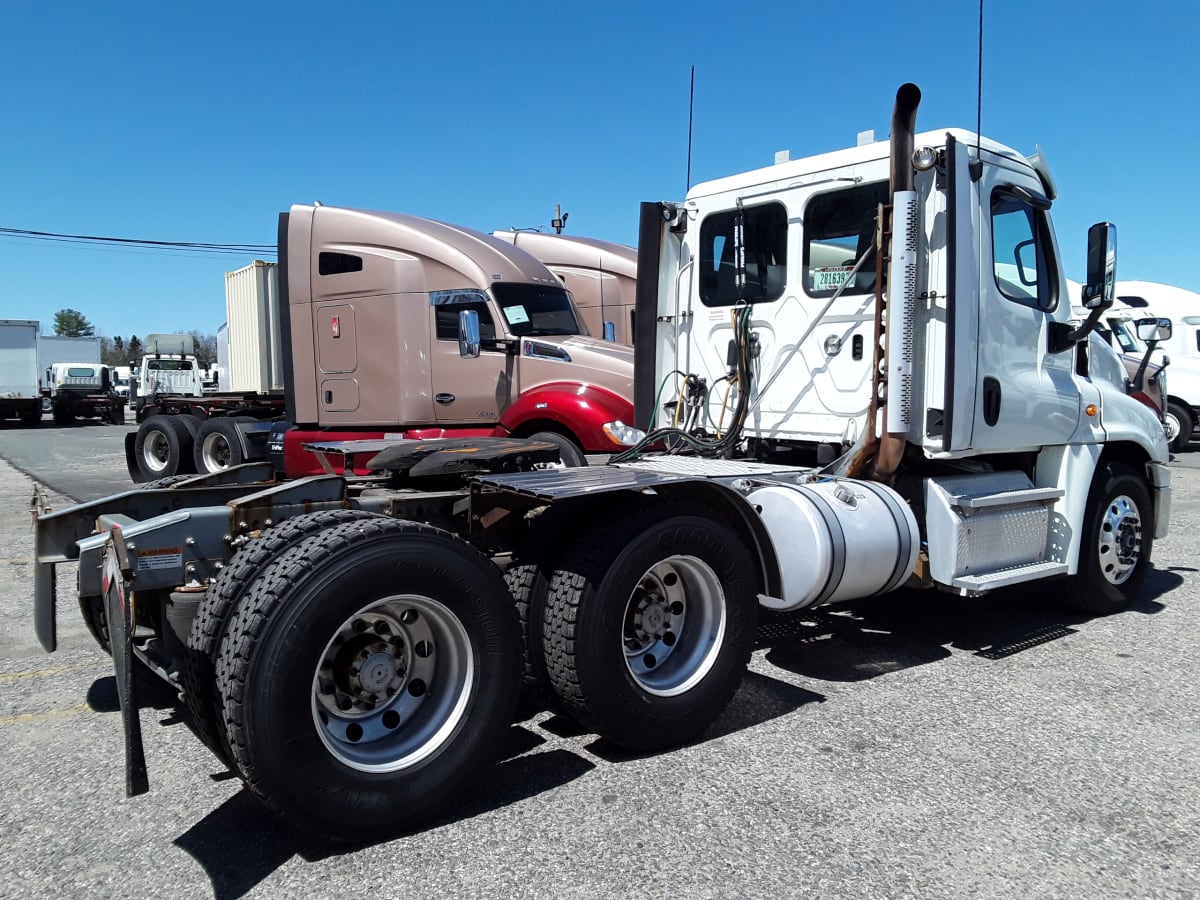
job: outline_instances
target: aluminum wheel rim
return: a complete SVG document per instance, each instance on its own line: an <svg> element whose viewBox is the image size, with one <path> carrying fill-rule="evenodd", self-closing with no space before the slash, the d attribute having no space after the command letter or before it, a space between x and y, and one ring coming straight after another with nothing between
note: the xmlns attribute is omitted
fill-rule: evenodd
<svg viewBox="0 0 1200 900"><path fill-rule="evenodd" d="M634 681L647 693L664 697L677 696L693 688L708 674L720 653L726 622L725 597L720 580L709 565L698 557L679 555L662 560L642 574L625 609L623 636L625 664Z"/></svg>
<svg viewBox="0 0 1200 900"><path fill-rule="evenodd" d="M201 454L207 471L212 472L228 469L230 464L231 450L229 442L225 435L218 433L211 433L203 439Z"/></svg>
<svg viewBox="0 0 1200 900"><path fill-rule="evenodd" d="M1167 442L1170 443L1174 441L1178 435L1180 430L1180 423L1177 417L1168 411L1163 417L1164 425L1164 430Z"/></svg>
<svg viewBox="0 0 1200 900"><path fill-rule="evenodd" d="M161 431L154 430L147 433L143 448L143 459L148 469L157 472L162 472L167 468L170 454L170 448L165 435Z"/></svg>
<svg viewBox="0 0 1200 900"><path fill-rule="evenodd" d="M463 720L476 677L470 639L461 620L440 602L420 595L396 595L375 601L344 621L323 650L313 678L311 707L314 724L323 744L339 762L363 772L394 772L420 763L445 743Z"/></svg>
<svg viewBox="0 0 1200 900"><path fill-rule="evenodd" d="M1139 561L1142 538L1142 525L1137 504L1127 495L1119 495L1111 500L1102 519L1098 544L1098 558L1102 575L1112 585L1121 585L1131 577Z"/></svg>

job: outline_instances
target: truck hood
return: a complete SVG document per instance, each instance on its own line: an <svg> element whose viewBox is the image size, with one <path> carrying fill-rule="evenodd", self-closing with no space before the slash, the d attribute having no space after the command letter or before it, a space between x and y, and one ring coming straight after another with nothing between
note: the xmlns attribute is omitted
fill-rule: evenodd
<svg viewBox="0 0 1200 900"><path fill-rule="evenodd" d="M526 391L542 383L570 381L594 384L608 389L632 402L633 388L634 353L632 347L578 335L566 336L520 337L521 373L521 390Z"/></svg>

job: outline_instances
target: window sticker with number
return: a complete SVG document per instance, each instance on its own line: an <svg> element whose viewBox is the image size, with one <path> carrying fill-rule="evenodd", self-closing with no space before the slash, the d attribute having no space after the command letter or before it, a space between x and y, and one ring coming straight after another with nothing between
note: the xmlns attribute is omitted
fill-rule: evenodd
<svg viewBox="0 0 1200 900"><path fill-rule="evenodd" d="M503 312L507 321L511 325L518 325L528 323L530 319L526 309L521 305L515 305L513 306L507 306L503 308Z"/></svg>

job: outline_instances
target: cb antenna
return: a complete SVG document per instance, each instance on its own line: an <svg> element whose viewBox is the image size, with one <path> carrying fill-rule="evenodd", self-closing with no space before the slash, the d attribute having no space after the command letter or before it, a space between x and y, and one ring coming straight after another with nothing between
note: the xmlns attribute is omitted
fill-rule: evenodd
<svg viewBox="0 0 1200 900"><path fill-rule="evenodd" d="M693 127L694 97L694 74L695 68L692 64L690 79L689 108L688 143L687 160L687 182L685 190L685 194L690 187L692 151Z"/></svg>
<svg viewBox="0 0 1200 900"><path fill-rule="evenodd" d="M551 227L554 228L556 234L561 234L565 227L569 213L562 213L560 204L556 204L554 217L551 222Z"/></svg>
<svg viewBox="0 0 1200 900"><path fill-rule="evenodd" d="M981 138L982 83L983 67L983 42L984 38L983 21L984 0L979 0L978 31L978 64L977 87L977 137L976 160L970 164L969 168L972 180L978 181L982 175Z"/></svg>

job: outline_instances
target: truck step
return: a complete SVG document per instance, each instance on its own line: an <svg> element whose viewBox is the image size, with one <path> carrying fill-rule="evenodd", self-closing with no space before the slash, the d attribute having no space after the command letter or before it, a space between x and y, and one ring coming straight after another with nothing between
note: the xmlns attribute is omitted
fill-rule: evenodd
<svg viewBox="0 0 1200 900"><path fill-rule="evenodd" d="M1068 567L1066 563L1050 561L1044 561L1024 565L1011 567L987 573L960 576L955 578L952 583L953 587L974 593L980 593L1015 584L1067 573Z"/></svg>
<svg viewBox="0 0 1200 900"><path fill-rule="evenodd" d="M1065 495L1065 489L1053 487L1033 487L1021 489L996 491L985 493L952 495L949 499L949 505L954 508L969 510L1005 506L1011 506L1024 503L1053 501Z"/></svg>

